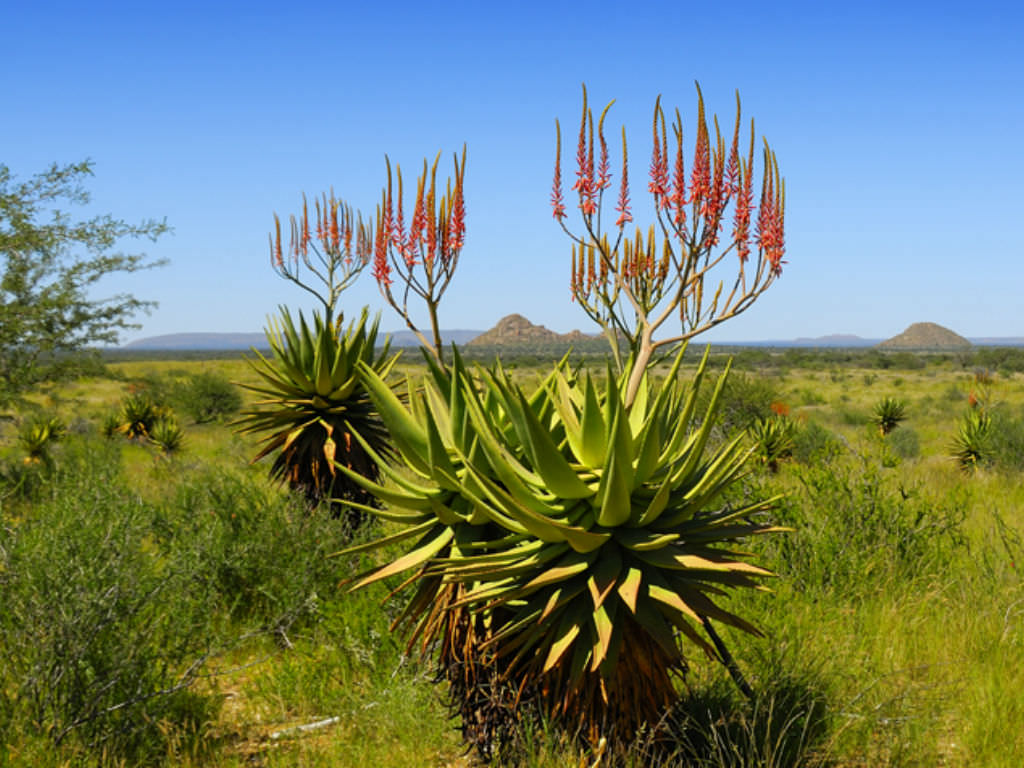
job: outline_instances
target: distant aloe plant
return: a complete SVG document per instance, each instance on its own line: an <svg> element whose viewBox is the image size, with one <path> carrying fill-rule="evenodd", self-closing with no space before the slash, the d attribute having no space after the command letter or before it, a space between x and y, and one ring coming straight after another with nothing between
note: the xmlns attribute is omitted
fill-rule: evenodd
<svg viewBox="0 0 1024 768"><path fill-rule="evenodd" d="M17 438L19 444L25 453L23 461L27 465L41 465L49 469L53 467L53 460L51 452L52 445L62 439L67 430L62 420L58 417L38 417L28 420L19 430Z"/></svg>
<svg viewBox="0 0 1024 768"><path fill-rule="evenodd" d="M973 471L986 462L991 458L990 450L992 435L992 416L985 410L980 408L967 411L962 418L950 449L951 456L964 471Z"/></svg>
<svg viewBox="0 0 1024 768"><path fill-rule="evenodd" d="M873 410L872 421L879 429L879 434L884 437L893 431L902 422L906 420L906 406L904 402L898 399L890 397L886 397L875 405Z"/></svg>
<svg viewBox="0 0 1024 768"><path fill-rule="evenodd" d="M795 446L796 424L786 416L774 414L770 417L759 419L747 430L753 442L753 448L754 456L772 472L777 472L779 468L779 462L792 456Z"/></svg>

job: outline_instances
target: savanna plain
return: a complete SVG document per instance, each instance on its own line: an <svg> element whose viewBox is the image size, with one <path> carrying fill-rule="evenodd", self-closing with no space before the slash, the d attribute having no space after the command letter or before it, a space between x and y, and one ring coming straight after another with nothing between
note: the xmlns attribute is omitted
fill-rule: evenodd
<svg viewBox="0 0 1024 768"><path fill-rule="evenodd" d="M0 429L3 450L0 525L0 766L143 765L228 766L473 766L428 661L389 628L404 604L391 594L403 576L350 592L352 578L402 550L336 555L352 543L344 524L267 479L268 460L252 464L259 442L230 423L257 396L238 385L257 381L241 355L106 359L76 379L52 384L6 415ZM723 666L692 647L678 705L662 725L657 762L641 734L630 754L614 758L629 765L760 766L1018 766L1024 757L1024 350L978 349L960 353L799 350L713 351L711 362L719 371L735 357L712 439L721 443L742 432L752 451L735 498L783 495L767 516L785 530L744 542L755 562L775 572L767 591L728 595L722 603L761 628L763 637L721 629L754 696L743 696ZM492 763L541 767L611 765L611 758L570 743L535 722L524 723L518 743ZM158 439L136 439L117 416L131 399L147 399L165 419ZM537 381L552 360L502 354L502 364L522 385ZM423 376L416 352L406 352L393 375ZM388 533L388 522L357 530L356 541ZM701 355L689 350L680 377L689 378ZM577 363L598 370L604 362L591 358Z"/></svg>

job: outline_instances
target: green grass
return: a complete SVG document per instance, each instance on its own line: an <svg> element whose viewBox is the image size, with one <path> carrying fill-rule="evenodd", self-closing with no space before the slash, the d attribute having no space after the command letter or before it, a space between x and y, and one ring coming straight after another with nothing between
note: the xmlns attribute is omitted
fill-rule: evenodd
<svg viewBox="0 0 1024 768"><path fill-rule="evenodd" d="M31 412L61 416L71 434L54 448L56 474L14 493L6 484L0 515L0 577L5 589L0 619L6 641L0 655L0 766L128 765L245 766L470 766L429 669L388 630L401 605L387 596L397 582L350 594L343 583L371 562L364 557L327 557L343 545L332 521L309 517L249 459L256 449L224 423L183 424L186 443L181 455L158 460L153 449L101 437L98 426L134 385L213 370L236 382L252 376L241 359L119 362L109 366L113 375L62 384L32 399ZM777 571L772 593L731 597L766 633L763 639L720 630L758 696L752 704L739 695L725 671L694 650L679 709L672 717L668 764L707 766L1015 766L1024 752L1024 482L1009 459L965 475L947 455L974 378L953 359L885 369L873 357L834 360L807 354L783 373L746 369L746 379L768 378L740 393L750 401L767 395L785 404L806 436L774 476L755 467L747 483L788 493L776 515L796 530L753 543L758 561ZM201 672L177 700L160 696L131 710L135 739L97 738L107 725L79 728L55 745L52 716L34 715L23 689L28 662L67 663L67 651L51 653L11 606L54 611L50 628L74 614L74 600L97 601L113 583L139 598L141 607L117 617L122 637L132 640L139 678L158 687L157 672L176 679L202 656ZM524 730L519 764L543 768L595 762L536 723ZM992 398L1011 426L1024 410L1024 376L1007 370L991 384ZM873 405L886 396L906 401L906 421L884 440L869 422ZM0 424L0 461L9 480L22 463L15 437L25 411ZM117 559L76 558L76 540L100 548L118 530L122 568L102 570ZM108 645L91 649L95 676L107 657L118 658L117 635L103 635ZM658 764L642 738L625 762L634 766ZM757 412L771 403L741 402L734 413ZM288 730L328 718L339 720L313 731ZM144 601L148 584L163 584L160 600ZM518 365L515 377L535 378L541 369ZM917 438L913 447L892 440L904 430ZM60 575L71 587L61 592L48 580ZM405 371L422 371L411 353ZM1012 451L1016 433L1007 432L1004 444Z"/></svg>

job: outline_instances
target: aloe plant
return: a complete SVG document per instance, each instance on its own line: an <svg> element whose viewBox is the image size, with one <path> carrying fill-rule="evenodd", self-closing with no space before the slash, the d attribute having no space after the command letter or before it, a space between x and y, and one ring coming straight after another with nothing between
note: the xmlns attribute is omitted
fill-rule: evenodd
<svg viewBox="0 0 1024 768"><path fill-rule="evenodd" d="M772 472L777 472L780 461L792 456L795 446L796 424L787 417L779 414L774 414L770 417L759 419L747 430L754 444L753 450L755 457Z"/></svg>
<svg viewBox="0 0 1024 768"><path fill-rule="evenodd" d="M52 444L61 440L66 432L66 427L59 417L37 417L25 423L19 431L17 439L25 454L23 463L27 465L41 465L52 469L53 461L50 451Z"/></svg>
<svg viewBox="0 0 1024 768"><path fill-rule="evenodd" d="M360 364L385 379L399 355L389 356L389 340L379 353L375 351L379 318L368 324L367 310L343 332L315 311L311 327L300 312L297 324L288 310L282 307L280 317L271 321L266 335L273 355L269 359L258 352L249 362L262 381L258 384L242 386L264 396L236 422L242 433L264 434L263 443L253 462L274 454L270 475L303 494L312 508L326 501L337 515L343 509L332 500L344 499L371 506L374 498L334 468L336 464L373 480L379 477L378 462L391 455L386 432L362 383L357 368ZM355 528L362 520L362 514L356 511L347 520ZM369 450L354 439L351 429L358 429Z"/></svg>
<svg viewBox="0 0 1024 768"><path fill-rule="evenodd" d="M880 436L884 437L893 431L902 421L906 420L906 407L904 402L898 399L890 397L886 397L875 405L873 410L872 423L878 427Z"/></svg>
<svg viewBox="0 0 1024 768"><path fill-rule="evenodd" d="M135 441L142 441L148 439L154 426L162 417L167 415L164 409L157 405L146 394L131 394L122 401L118 417L119 423L117 430L130 440Z"/></svg>
<svg viewBox="0 0 1024 768"><path fill-rule="evenodd" d="M951 456L965 472L972 471L991 459L992 418L985 409L968 410L962 418L956 435L950 447Z"/></svg>
<svg viewBox="0 0 1024 768"><path fill-rule="evenodd" d="M576 378L562 363L529 395L498 368L471 377L457 355L450 373L434 363L421 386L409 386L408 403L402 402L380 375L364 364L367 390L387 426L401 461L397 467L380 464L390 483L375 483L340 465L339 470L389 505L371 512L406 527L395 534L347 551L352 552L405 540L414 542L403 556L361 577L354 589L409 570L414 592L401 619L423 649L441 648L440 664L455 690L473 691L472 681L456 679L475 665L494 664L506 689L529 699L573 733L632 735L643 722L654 724L677 696L673 676L686 670L682 637L713 658L730 659L711 623L717 621L756 635L758 629L714 600L731 587L756 587L770 572L747 561L736 540L778 529L755 520L775 499L752 500L735 507L724 501L724 492L742 474L747 455L741 436L712 451L708 441L727 371L719 380L706 413L696 419L697 394L706 370L706 353L690 385L679 383L680 354L660 389L645 375L630 408L623 403L631 372L615 375L610 369L600 385L589 374ZM355 424L349 424L368 454L380 463L383 458Z"/></svg>

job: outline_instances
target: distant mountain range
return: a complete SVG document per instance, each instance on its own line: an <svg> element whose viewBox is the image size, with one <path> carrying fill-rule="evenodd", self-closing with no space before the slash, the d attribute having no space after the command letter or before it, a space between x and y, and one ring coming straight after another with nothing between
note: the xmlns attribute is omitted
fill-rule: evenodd
<svg viewBox="0 0 1024 768"><path fill-rule="evenodd" d="M876 346L883 349L956 349L972 344L982 346L1024 346L1024 337L984 337L967 339L935 323L915 323L902 333L887 340L866 338L850 334L834 334L816 337L802 337L791 340L775 340L715 342L723 346L837 348L864 348ZM441 331L444 343L480 347L504 347L590 345L599 338L596 334L584 334L577 330L563 335L531 322L521 315L513 314L503 318L489 331L458 329ZM144 338L126 344L122 349L137 350L225 350L268 349L264 333L179 333ZM419 341L410 330L391 331L392 345L396 347L418 346Z"/></svg>
<svg viewBox="0 0 1024 768"><path fill-rule="evenodd" d="M122 349L139 350L181 350L216 351L257 349L264 350L270 348L264 333L230 333L196 332L153 336L136 340L124 345ZM480 335L482 330L441 330L442 338L446 344L455 343L462 346ZM411 347L419 345L419 341L410 330L390 332L393 347Z"/></svg>

